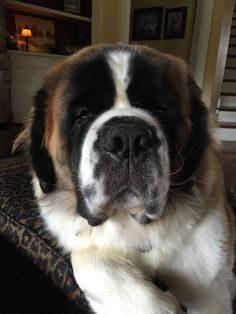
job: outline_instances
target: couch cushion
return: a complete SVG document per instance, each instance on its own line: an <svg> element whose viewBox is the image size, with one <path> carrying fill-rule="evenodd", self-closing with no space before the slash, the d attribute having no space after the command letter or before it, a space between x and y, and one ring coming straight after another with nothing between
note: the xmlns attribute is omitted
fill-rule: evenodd
<svg viewBox="0 0 236 314"><path fill-rule="evenodd" d="M74 301L81 313L92 313L83 295L75 281L68 256L64 255L60 247L58 247L56 240L45 230L43 222L40 217L38 207L34 199L31 184L31 176L29 166L18 166L0 171L0 234L6 239L11 242L17 247L47 275L51 278L54 283L69 299ZM223 166L228 196L232 206L236 210L236 153L226 152L219 157Z"/></svg>
<svg viewBox="0 0 236 314"><path fill-rule="evenodd" d="M64 255L62 251L57 245L56 240L45 230L43 222L40 216L38 207L34 199L31 184L31 178L30 171L28 166L22 166L0 171L0 234L6 239L12 243L22 251L35 264L46 274L50 277L56 286L61 289L64 294L68 296L69 299L73 300L78 307L83 310L81 313L91 313L85 300L83 295L75 281L68 256Z"/></svg>

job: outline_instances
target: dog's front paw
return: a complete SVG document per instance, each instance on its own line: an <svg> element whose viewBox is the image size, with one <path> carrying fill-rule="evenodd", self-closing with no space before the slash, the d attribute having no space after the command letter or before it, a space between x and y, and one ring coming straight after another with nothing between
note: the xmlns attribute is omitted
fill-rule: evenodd
<svg viewBox="0 0 236 314"><path fill-rule="evenodd" d="M98 314L171 314L178 314L182 313L177 300L168 292L164 292L160 290L150 281L148 281L143 272L124 259L113 255L103 255L95 249L88 252L79 252L72 254L72 263L75 277L78 284L84 292L86 297L94 311Z"/></svg>
<svg viewBox="0 0 236 314"><path fill-rule="evenodd" d="M164 295L165 300L166 312L162 312L164 313L181 314L183 314L187 312L182 309L181 308L180 304L174 295L169 292L165 292Z"/></svg>

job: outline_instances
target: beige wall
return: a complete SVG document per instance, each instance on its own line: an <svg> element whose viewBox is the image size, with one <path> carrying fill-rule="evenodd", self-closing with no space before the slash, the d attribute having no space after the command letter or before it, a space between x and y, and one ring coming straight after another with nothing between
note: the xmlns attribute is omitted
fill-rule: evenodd
<svg viewBox="0 0 236 314"><path fill-rule="evenodd" d="M131 0L93 0L92 17L92 44L108 43L115 43L119 42L128 43L129 41L129 36L130 14L130 6Z"/></svg>
<svg viewBox="0 0 236 314"><path fill-rule="evenodd" d="M183 58L190 63L192 73L197 82L203 89L204 101L209 105L216 106L220 94L227 51L231 20L234 0L198 0L197 18L196 22L197 24L194 30L194 24L196 5L197 0L93 0L92 44L104 43L129 42L130 18L130 13L133 9L160 6L168 8L187 6L188 8L185 38L181 39L163 40L164 22L164 15L163 15L161 40L149 41L138 41L135 43L148 45L162 51L177 55ZM192 51L191 53L192 42L194 39ZM132 26L130 33L132 33Z"/></svg>
<svg viewBox="0 0 236 314"><path fill-rule="evenodd" d="M163 39L165 10L164 11L162 23L162 27L161 40L143 41L132 41L130 42L135 43L147 45L164 52L170 53L179 56L183 58L188 62L190 58L192 39L194 18L196 5L196 0L131 0L131 14L133 9L153 7L157 6L161 6L165 9L169 8L182 7L188 7L187 16L185 35L185 39ZM131 30L130 34L132 34L132 27L131 25ZM130 24L132 25L132 20Z"/></svg>

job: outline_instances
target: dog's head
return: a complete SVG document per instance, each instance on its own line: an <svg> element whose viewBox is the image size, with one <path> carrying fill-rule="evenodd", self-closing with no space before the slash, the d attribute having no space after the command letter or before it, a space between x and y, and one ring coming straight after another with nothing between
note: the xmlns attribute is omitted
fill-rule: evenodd
<svg viewBox="0 0 236 314"><path fill-rule="evenodd" d="M102 224L116 210L127 210L134 219L142 223L146 223L161 216L168 201L169 190L177 187L184 193L191 193L191 188L194 182L194 175L198 169L208 140L207 119L207 111L200 99L200 91L187 72L185 63L181 60L144 47L130 46L104 46L87 48L70 57L52 69L45 80L41 89L36 95L30 131L30 150L33 168L44 193L49 193L59 186L72 188L76 194L78 211L92 225Z"/></svg>

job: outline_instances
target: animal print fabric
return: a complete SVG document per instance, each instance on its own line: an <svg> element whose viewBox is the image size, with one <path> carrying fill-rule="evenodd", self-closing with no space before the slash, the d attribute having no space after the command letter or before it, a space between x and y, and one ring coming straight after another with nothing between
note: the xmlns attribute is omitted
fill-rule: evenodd
<svg viewBox="0 0 236 314"><path fill-rule="evenodd" d="M48 275L57 287L61 289L64 294L71 300L73 300L78 309L78 313L88 314L92 313L83 295L74 279L70 262L68 256L64 255L62 251L57 245L56 240L45 230L43 222L39 215L39 210L33 196L31 185L30 167L26 166L18 166L7 170L0 169L0 235L13 243L17 247L35 264L46 274ZM236 184L235 179L236 175L235 170L236 153L227 153L222 155L220 159L224 169L225 178L229 199L235 212L236 210ZM234 304L234 313L236 313L236 304Z"/></svg>
<svg viewBox="0 0 236 314"><path fill-rule="evenodd" d="M30 168L26 166L0 171L0 233L4 238L13 243L16 247L20 248L23 253L46 274L47 274L58 288L62 290L65 295L76 304L77 308L81 310L77 313L91 313L82 292L80 290L75 281L68 256L65 256L57 245L55 239L45 230L43 222L39 214L39 210L33 196L31 185Z"/></svg>

